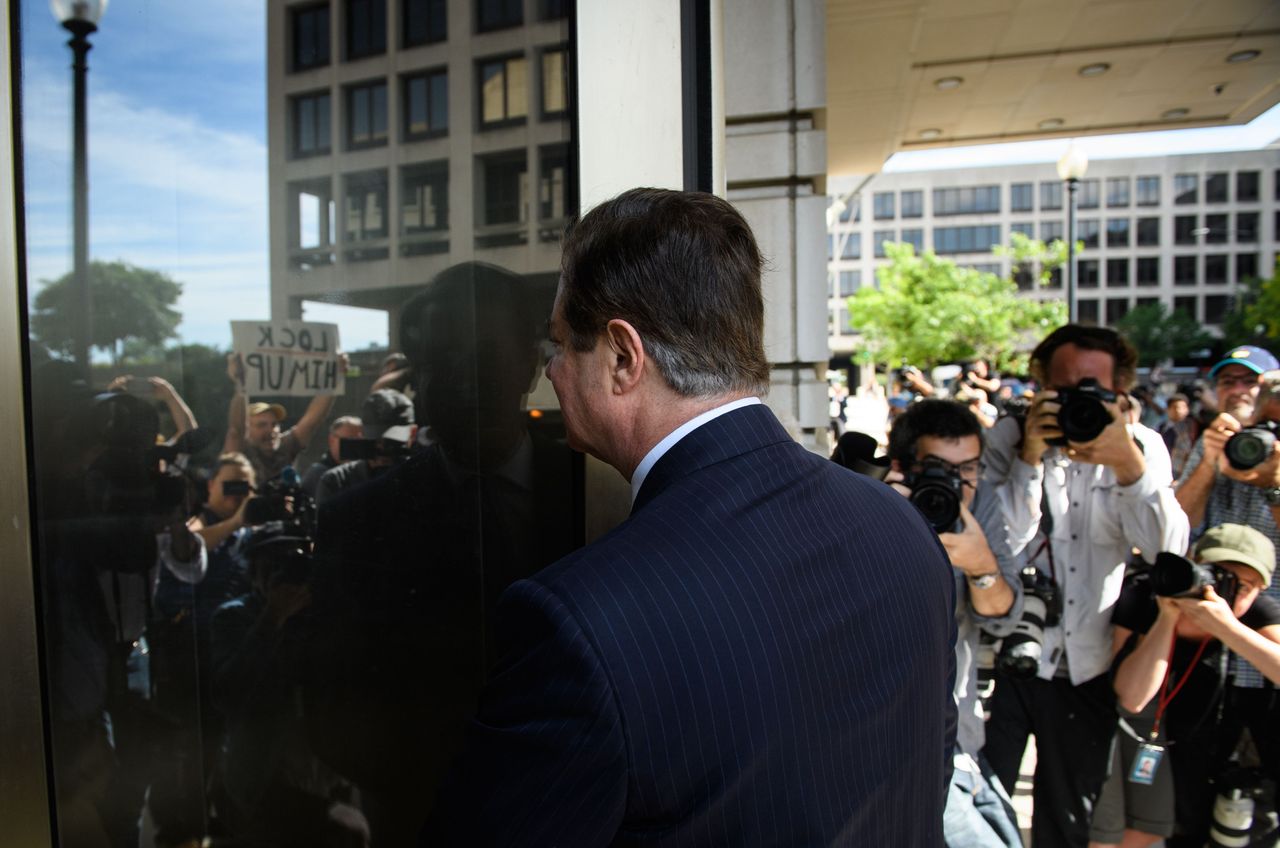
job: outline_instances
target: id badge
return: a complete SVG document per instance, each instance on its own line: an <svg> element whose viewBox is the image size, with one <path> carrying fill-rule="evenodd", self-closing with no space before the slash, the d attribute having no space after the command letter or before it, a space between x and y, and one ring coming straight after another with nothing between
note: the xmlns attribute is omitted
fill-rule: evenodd
<svg viewBox="0 0 1280 848"><path fill-rule="evenodd" d="M1164 753L1164 749L1160 746L1152 743L1141 743L1138 748L1128 779L1131 783L1146 785L1152 785L1155 775Z"/></svg>

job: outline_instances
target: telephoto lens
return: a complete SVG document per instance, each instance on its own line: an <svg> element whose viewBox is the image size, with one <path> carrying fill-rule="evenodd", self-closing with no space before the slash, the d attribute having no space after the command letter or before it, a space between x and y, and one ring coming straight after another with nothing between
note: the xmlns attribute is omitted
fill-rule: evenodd
<svg viewBox="0 0 1280 848"><path fill-rule="evenodd" d="M1216 574L1210 567L1196 563L1185 557L1169 552L1159 552L1156 557L1155 563L1149 571L1149 579L1152 591L1157 595L1167 597L1202 597L1204 587L1214 585L1216 581Z"/></svg>
<svg viewBox="0 0 1280 848"><path fill-rule="evenodd" d="M1237 432L1227 442L1224 447L1224 453L1232 468L1243 471L1252 469L1266 461L1273 454L1280 425L1276 422L1270 421L1259 425L1255 425Z"/></svg>
<svg viewBox="0 0 1280 848"><path fill-rule="evenodd" d="M1057 626L1061 619L1061 597L1054 582L1035 568L1028 566L1019 573L1024 590L1023 613L1013 632L1004 638L996 663L996 669L1001 674L1016 678L1027 679L1034 677L1038 673L1043 651L1044 628Z"/></svg>
<svg viewBox="0 0 1280 848"><path fill-rule="evenodd" d="M1102 388L1095 378L1084 378L1073 388L1061 389L1058 394L1059 410L1056 417L1063 434L1061 438L1046 440L1051 445L1063 446L1070 442L1090 442L1097 438L1113 420L1110 412L1103 403L1116 402L1116 393Z"/></svg>

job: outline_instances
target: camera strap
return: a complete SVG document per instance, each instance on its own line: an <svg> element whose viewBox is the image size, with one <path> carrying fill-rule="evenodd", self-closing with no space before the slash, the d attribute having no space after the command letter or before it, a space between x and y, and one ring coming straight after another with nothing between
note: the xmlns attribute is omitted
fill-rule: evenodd
<svg viewBox="0 0 1280 848"><path fill-rule="evenodd" d="M1170 692L1170 677L1172 669L1172 661L1177 643L1177 636L1174 635L1166 665L1166 671L1162 685L1150 738L1153 743L1158 736L1161 722L1167 708L1189 679L1191 675L1195 670L1211 638L1207 637L1201 640L1195 654L1179 680Z"/></svg>

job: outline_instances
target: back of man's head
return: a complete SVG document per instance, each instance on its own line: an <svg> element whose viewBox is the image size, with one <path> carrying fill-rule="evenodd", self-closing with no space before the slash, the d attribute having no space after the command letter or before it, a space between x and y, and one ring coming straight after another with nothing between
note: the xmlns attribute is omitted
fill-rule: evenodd
<svg viewBox="0 0 1280 848"><path fill-rule="evenodd" d="M645 351L669 386L683 397L709 397L734 392L763 393L768 386L769 368L763 347L763 302L760 277L763 261L749 225L728 202L709 194L644 188L631 190L592 209L569 229L563 248L561 302L570 333L569 343L578 351L591 351L610 320L625 319L640 335Z"/></svg>
<svg viewBox="0 0 1280 848"><path fill-rule="evenodd" d="M1076 324L1068 324L1056 329L1035 348L1031 354L1030 373L1041 385L1047 385L1049 366L1058 349L1069 344L1081 350L1099 351L1111 355L1113 359L1113 386L1116 391L1128 391L1136 379L1137 351L1121 334L1109 328Z"/></svg>
<svg viewBox="0 0 1280 848"><path fill-rule="evenodd" d="M917 443L921 437L934 437L950 441L969 436L982 437L982 425L967 406L956 401L941 399L925 399L912 404L894 420L889 436L888 452L891 459L897 461L904 469L916 461Z"/></svg>

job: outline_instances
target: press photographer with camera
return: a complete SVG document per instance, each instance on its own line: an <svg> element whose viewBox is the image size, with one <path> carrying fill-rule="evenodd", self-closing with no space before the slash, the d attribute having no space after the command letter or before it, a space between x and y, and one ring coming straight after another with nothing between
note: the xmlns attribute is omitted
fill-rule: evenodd
<svg viewBox="0 0 1280 848"><path fill-rule="evenodd" d="M1280 682L1280 602L1262 593L1275 571L1275 546L1256 529L1236 524L1224 524L1205 531L1193 550L1193 562L1173 554L1161 553L1152 569L1129 577L1113 612L1116 659L1114 687L1122 707L1136 713L1157 698L1156 731L1163 735L1142 746L1131 765L1141 773L1143 757L1154 762L1145 769L1155 777L1162 768L1172 775L1172 793L1166 790L1165 803L1177 798L1173 810L1163 810L1164 817L1177 820L1179 832L1166 840L1169 847L1205 845L1214 809L1215 779L1222 774L1246 724L1227 682L1229 654L1246 658L1274 684Z"/></svg>
<svg viewBox="0 0 1280 848"><path fill-rule="evenodd" d="M360 437L342 439L339 450L342 463L322 474L316 487L315 496L317 504L322 504L343 490L366 482L407 459L417 430L413 403L407 396L393 389L379 389L371 393L362 404L362 433Z"/></svg>
<svg viewBox="0 0 1280 848"><path fill-rule="evenodd" d="M1000 676L992 700L985 753L1003 784L1014 785L1029 735L1036 736L1037 761L1034 785L1033 843L1039 846L1086 846L1092 810L1106 778L1117 717L1109 675L1112 653L1110 613L1118 597L1127 560L1135 547L1151 558L1157 551L1186 549L1188 519L1173 497L1169 454L1159 434L1129 420L1125 391L1133 384L1137 352L1113 330L1071 324L1053 331L1031 354L1031 374L1043 388L1034 398L1024 422L1010 415L986 432L986 478L998 491L1014 551L1024 551L1036 574L1061 600L1061 618L1055 625L1045 621L1038 669L1033 677Z"/></svg>
<svg viewBox="0 0 1280 848"><path fill-rule="evenodd" d="M1021 847L1021 840L1010 798L981 753L985 736L983 710L977 691L976 657L981 629L999 638L1011 633L1022 612L1019 560L1011 553L999 502L989 485L980 480L982 459L981 424L964 405L953 401L928 399L916 402L896 419L888 437L892 468L883 479L918 505L935 528L952 564L956 586L956 675L953 693L959 709L954 770L944 812L943 835L949 848L996 846Z"/></svg>

